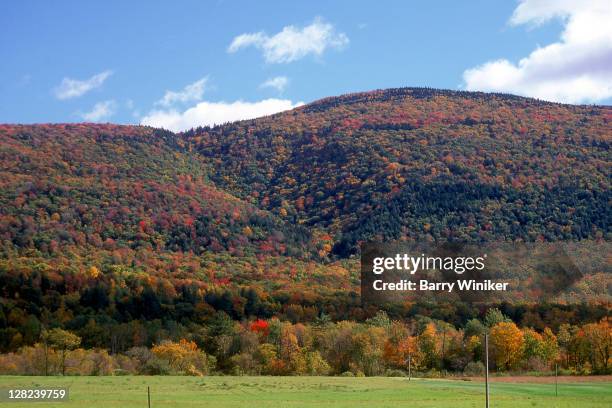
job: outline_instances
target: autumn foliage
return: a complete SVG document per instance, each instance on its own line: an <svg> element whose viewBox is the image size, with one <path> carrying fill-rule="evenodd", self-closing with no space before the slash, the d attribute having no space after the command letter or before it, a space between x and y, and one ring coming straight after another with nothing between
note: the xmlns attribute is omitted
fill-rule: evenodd
<svg viewBox="0 0 612 408"><path fill-rule="evenodd" d="M386 312L360 303L358 247L363 241L506 242L588 242L598 249L611 241L609 157L612 114L611 107L562 105L506 95L405 88L330 97L277 115L213 127L202 127L178 134L150 127L91 124L0 125L0 353L3 373L101 374L120 373L205 375L210 372L288 375L293 374L381 375L390 370L404 370L407 359L421 372L461 372L482 362L484 330L490 330L495 370L546 370L557 360L572 373L610 373L610 299L606 252L597 249L570 292L551 303L528 303L521 299L489 305L445 304L434 308L424 300L385 308Z"/></svg>

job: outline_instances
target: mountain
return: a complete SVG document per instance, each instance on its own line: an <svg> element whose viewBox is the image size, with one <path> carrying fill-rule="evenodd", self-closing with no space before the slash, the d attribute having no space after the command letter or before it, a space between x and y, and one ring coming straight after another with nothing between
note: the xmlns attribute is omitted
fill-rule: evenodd
<svg viewBox="0 0 612 408"><path fill-rule="evenodd" d="M330 97L299 108L268 117L175 134L147 127L85 124L65 125L1 126L0 236L16 248L35 248L44 252L61 244L101 247L117 242L126 247L198 253L227 251L236 255L262 250L267 255L284 255L313 259L326 254L319 241L335 246L333 255L343 258L355 252L358 241L381 239L486 241L495 240L561 240L605 237L612 222L610 203L609 152L612 129L612 107L562 105L507 95L406 88Z"/></svg>
<svg viewBox="0 0 612 408"><path fill-rule="evenodd" d="M262 208L278 214L296 224L324 230L334 237L334 254L344 257L356 252L356 244L363 240L420 239L472 241L507 240L573 240L608 236L612 220L610 208L609 148L612 135L612 107L562 105L508 95L404 88L354 94L324 99L296 109L268 117L211 128L198 128L183 135L189 145L214 164L210 178L220 187Z"/></svg>
<svg viewBox="0 0 612 408"><path fill-rule="evenodd" d="M610 145L612 133L612 107L561 105L508 95L405 88L330 97L293 110L258 119L196 129L178 134L148 127L93 124L0 125L0 350L12 350L36 340L36 326L65 327L88 335L84 343L107 348L112 340L96 340L135 321L146 322L148 344L155 341L161 323L166 331L188 332L220 310L235 319L278 316L294 321L311 321L324 314L336 320L369 318L375 311L360 307L358 243L369 240L488 241L611 240ZM593 273L576 285L576 297L600 305L584 306L572 319L600 318L609 299L606 273ZM464 307L432 308L425 305L405 305L395 316L423 314L462 325L477 312ZM556 319L568 310L538 310L543 319ZM131 328L128 337L139 336L141 328Z"/></svg>

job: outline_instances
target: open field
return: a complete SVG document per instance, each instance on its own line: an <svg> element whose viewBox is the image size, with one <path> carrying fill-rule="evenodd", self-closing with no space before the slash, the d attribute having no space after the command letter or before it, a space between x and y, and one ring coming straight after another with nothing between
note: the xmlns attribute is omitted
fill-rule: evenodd
<svg viewBox="0 0 612 408"><path fill-rule="evenodd" d="M46 403L40 406L108 408L119 407L147 407L146 387L151 386L152 407L182 407L213 406L217 408L238 407L446 407L460 408L484 406L483 382L472 381L417 379L376 377L364 378L323 377L161 377L127 376L107 377L26 377L6 376L0 378L0 388L17 387L70 387L70 402ZM612 381L570 382L565 381L559 384L559 397L555 397L554 383L550 384L496 382L491 385L491 407L612 407ZM31 403L0 403L1 407L32 407Z"/></svg>

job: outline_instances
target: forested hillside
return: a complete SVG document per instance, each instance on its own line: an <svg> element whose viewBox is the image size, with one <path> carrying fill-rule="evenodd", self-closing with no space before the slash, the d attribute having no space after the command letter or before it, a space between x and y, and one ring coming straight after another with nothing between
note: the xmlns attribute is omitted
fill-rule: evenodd
<svg viewBox="0 0 612 408"><path fill-rule="evenodd" d="M188 151L180 137L168 132L142 127L85 124L81 125L0 126L0 297L0 330L7 330L2 337L2 349L33 342L43 320L45 325L86 325L90 316L115 322L164 318L173 321L199 319L219 308L237 319L250 315L270 316L281 311L280 307L288 298L287 289L299 293L302 285L338 291L347 296L356 283L340 265L319 263L330 241L301 226L288 223L279 217L220 190L207 180L208 160Z"/></svg>
<svg viewBox="0 0 612 408"><path fill-rule="evenodd" d="M355 252L357 241L378 239L422 239L476 241L501 240L571 240L604 237L612 221L610 209L609 149L612 136L612 108L603 107L558 105L515 96L406 88L377 91L325 99L291 111L265 118L213 128L201 128L186 133L187 140L215 165L211 178L220 186L249 201L302 225L324 228L334 237L334 254L345 256Z"/></svg>
<svg viewBox="0 0 612 408"><path fill-rule="evenodd" d="M185 151L182 141L171 133L149 128L106 125L46 125L40 126L0 126L1 166L0 203L3 209L0 222L0 236L15 249L29 248L50 254L61 251L63 246L112 250L124 247L135 250L140 248L195 253L228 251L239 256L261 250L265 255L289 254L303 257L307 250L309 234L305 228L290 228L275 217L217 188L207 181L207 163L199 156ZM288 233L284 235L277 233L281 229Z"/></svg>
<svg viewBox="0 0 612 408"><path fill-rule="evenodd" d="M422 369L463 369L480 359L481 348L472 337L482 334L486 308L467 305L402 304L384 314L360 304L358 243L369 240L486 241L526 241L611 240L610 145L612 141L612 107L557 105L506 95L405 88L348 95L326 99L272 116L177 134L147 127L90 124L0 125L0 352L20 350L23 365L29 362L30 346L47 340L48 329L64 329L79 336L83 346L142 356L142 345L165 355L174 349L188 354L199 348L218 360L198 360L198 370L276 374L361 372L374 375L401 366L409 350L418 351ZM608 372L608 358L591 354L609 330L610 295L608 270L587 275L572 288L579 304L499 304L487 327L500 326L500 345L508 331L550 348L536 356L550 365L562 344L555 336L563 334L568 368L581 369L587 364L600 372ZM500 367L527 367L530 355L522 355L512 362L500 362ZM444 354L450 345L439 343L439 333L448 333L455 354ZM123 369L154 374L159 369L141 365ZM368 363L366 357L376 354L380 360Z"/></svg>

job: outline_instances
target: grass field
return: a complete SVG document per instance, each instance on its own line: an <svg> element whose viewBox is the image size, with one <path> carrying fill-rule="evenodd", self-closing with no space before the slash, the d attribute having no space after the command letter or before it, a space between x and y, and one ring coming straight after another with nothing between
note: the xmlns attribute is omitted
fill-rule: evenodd
<svg viewBox="0 0 612 408"><path fill-rule="evenodd" d="M69 387L70 398L69 402L41 403L33 406L66 408L73 407L107 408L122 407L147 407L147 386L151 387L152 408L171 407L272 407L276 408L295 407L443 407L459 408L484 406L483 382L450 380L416 379L376 377L366 378L320 377L147 377L139 376L93 377L25 377L5 376L0 378L0 388L19 387ZM559 396L555 397L555 383L491 383L491 407L568 407L612 407L612 382L600 381L596 382L563 382L559 384ZM11 403L0 403L0 405L13 408L32 407L31 403Z"/></svg>

